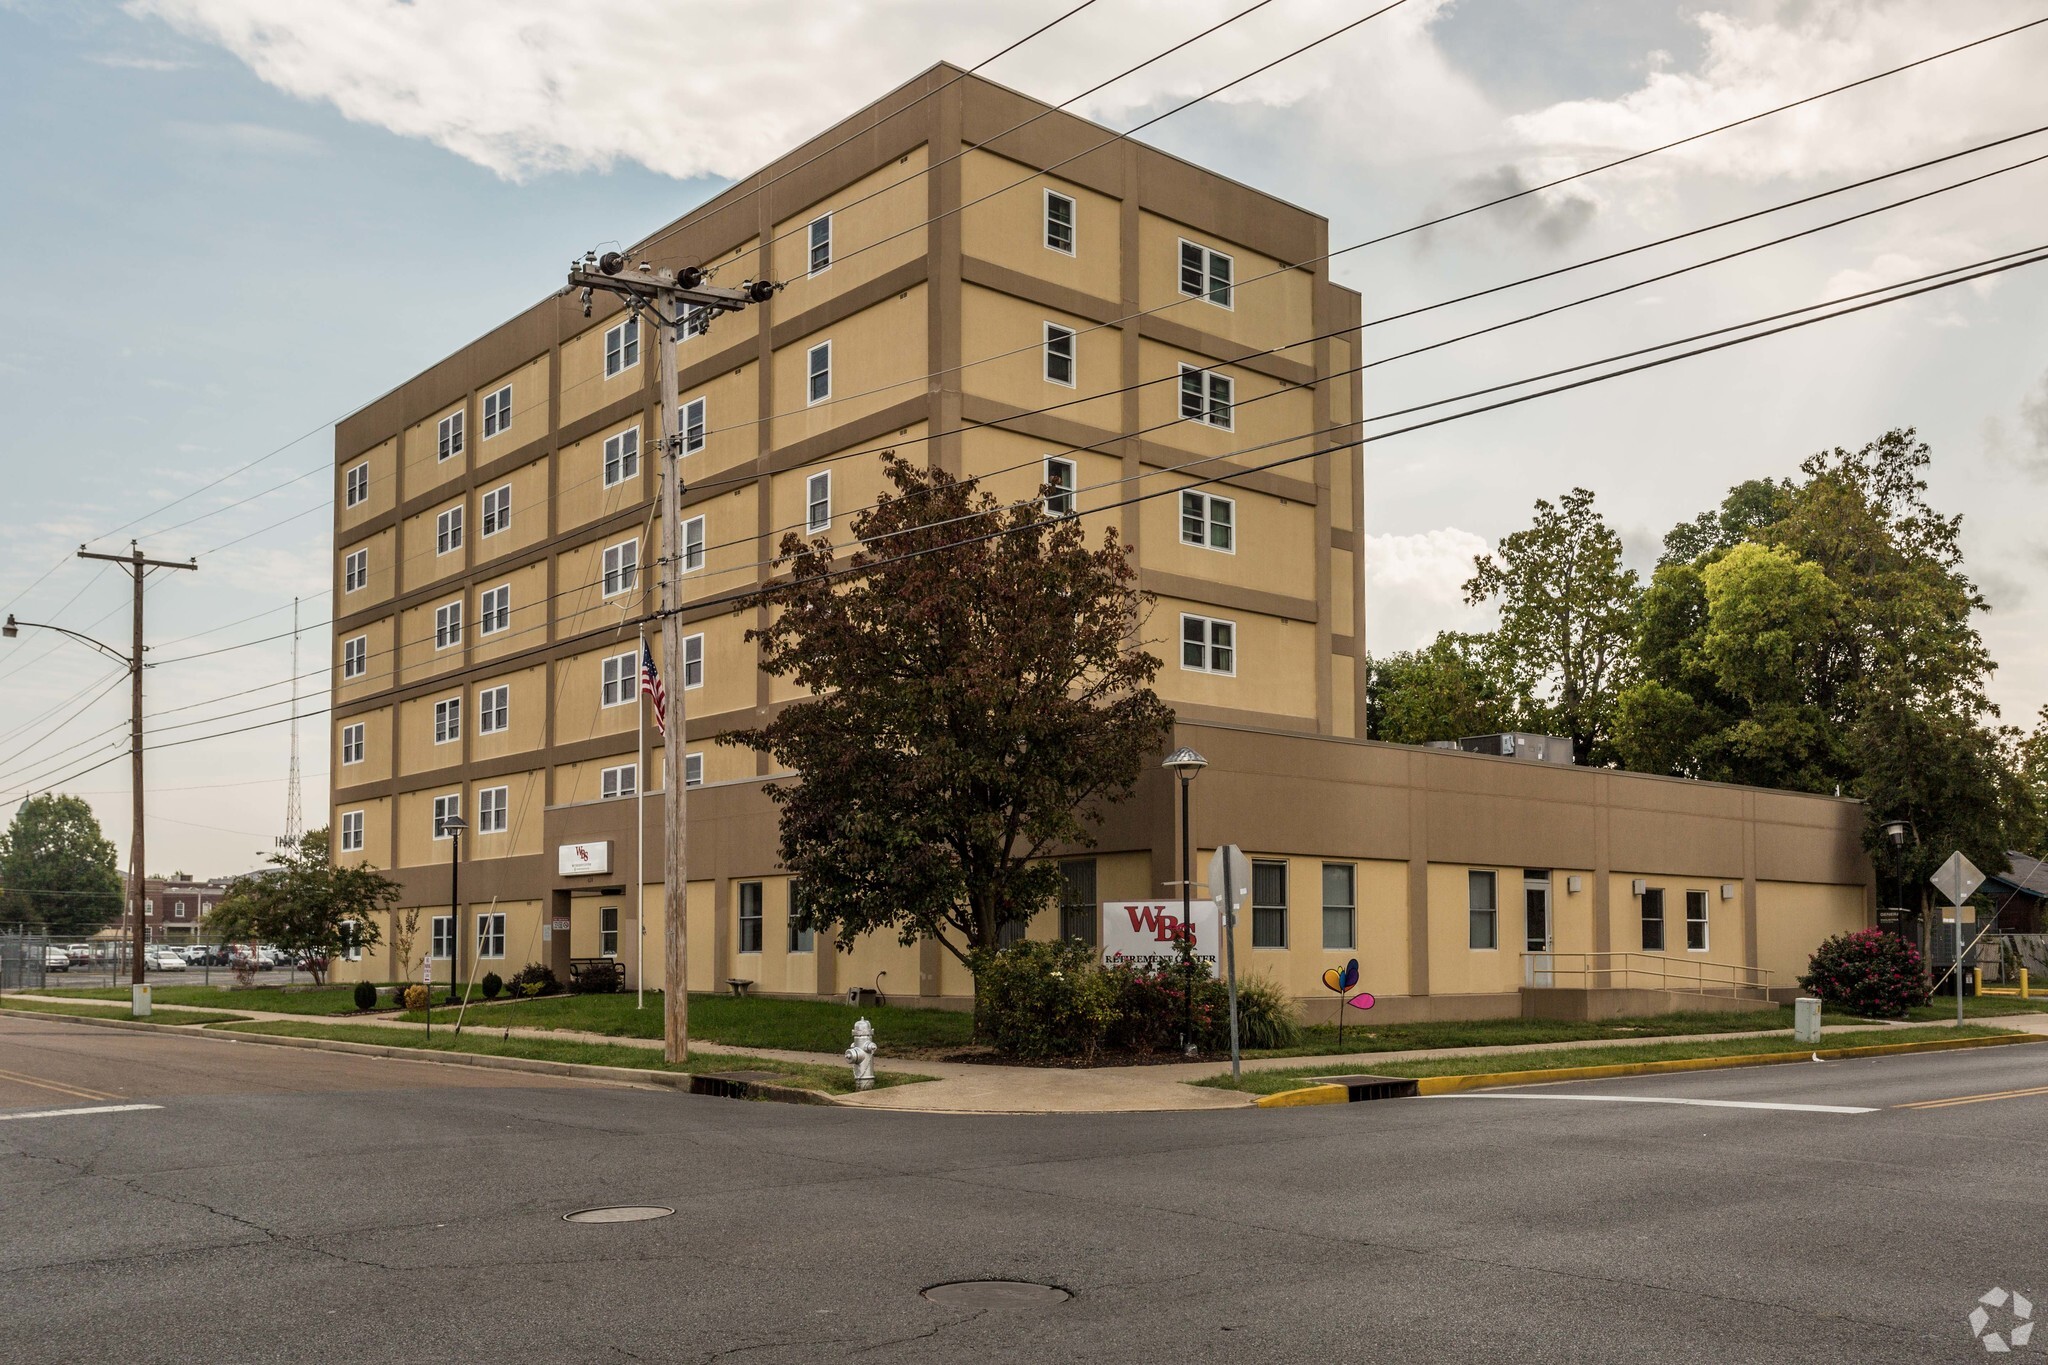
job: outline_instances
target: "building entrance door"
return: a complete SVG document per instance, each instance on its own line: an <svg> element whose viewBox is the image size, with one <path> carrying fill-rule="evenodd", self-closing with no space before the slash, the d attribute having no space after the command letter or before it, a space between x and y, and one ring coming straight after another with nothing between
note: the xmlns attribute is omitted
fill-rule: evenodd
<svg viewBox="0 0 2048 1365"><path fill-rule="evenodd" d="M1526 981L1530 986L1548 987L1554 985L1552 952L1553 946L1550 907L1550 884L1548 870L1527 870L1524 880L1525 927Z"/></svg>

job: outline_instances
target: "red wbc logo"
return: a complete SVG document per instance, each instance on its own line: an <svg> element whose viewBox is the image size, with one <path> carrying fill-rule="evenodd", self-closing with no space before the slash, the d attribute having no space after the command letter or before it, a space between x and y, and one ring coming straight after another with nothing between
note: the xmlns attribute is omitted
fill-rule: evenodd
<svg viewBox="0 0 2048 1365"><path fill-rule="evenodd" d="M1134 906L1126 906L1133 933L1150 933L1156 942L1170 943L1179 941L1184 931L1179 917L1154 906ZM1184 932L1191 946L1195 943L1195 936L1191 928Z"/></svg>

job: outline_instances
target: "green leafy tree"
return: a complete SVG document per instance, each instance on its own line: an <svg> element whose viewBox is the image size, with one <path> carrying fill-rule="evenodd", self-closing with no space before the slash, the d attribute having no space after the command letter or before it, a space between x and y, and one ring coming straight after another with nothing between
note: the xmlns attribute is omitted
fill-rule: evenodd
<svg viewBox="0 0 2048 1365"><path fill-rule="evenodd" d="M1429 646L1372 660L1370 668L1367 710L1367 737L1405 745L1518 729L1522 707L1514 692L1515 683L1496 655L1491 635L1441 632Z"/></svg>
<svg viewBox="0 0 2048 1365"><path fill-rule="evenodd" d="M0 836L0 918L46 927L51 933L67 936L90 932L117 920L123 911L123 881L118 869L114 845L105 838L88 802L83 797L47 794L28 798L17 809L11 824Z"/></svg>
<svg viewBox="0 0 2048 1365"><path fill-rule="evenodd" d="M2048 856L2048 706L2042 706L2033 732L2015 742L2010 767L2017 779L2019 796L2014 822L2015 847L2036 857Z"/></svg>
<svg viewBox="0 0 2048 1365"><path fill-rule="evenodd" d="M298 844L270 857L271 868L238 879L208 918L209 930L225 941L254 940L294 953L310 953L317 959L333 959L351 949L372 947L382 939L376 917L392 908L399 896L399 885L368 866L335 866L330 862L328 830L309 831ZM316 983L324 977L321 968L313 969Z"/></svg>
<svg viewBox="0 0 2048 1365"><path fill-rule="evenodd" d="M1641 590L1636 573L1622 566L1622 543L1594 507L1594 493L1577 487L1554 504L1539 499L1531 527L1505 536L1492 556L1475 556L1475 575L1463 585L1468 605L1499 600L1501 618L1495 644L1521 696L1535 699L1532 720L1573 740L1575 758L1582 763L1604 760L1617 699L1628 682L1634 662L1635 612Z"/></svg>
<svg viewBox="0 0 2048 1365"><path fill-rule="evenodd" d="M1089 844L1103 804L1124 799L1171 735L1172 713L1150 690L1160 663L1137 640L1150 604L1113 530L1092 548L1077 517L1047 518L1037 500L1009 507L940 470L919 468L889 453L883 463L894 490L852 520L856 545L842 561L828 538L785 537L780 548L789 578L740 607L770 609L769 625L747 633L762 644L762 669L809 692L760 728L723 736L721 742L763 750L799 779L766 788L779 807L781 861L805 886L803 922L833 932L842 948L864 933L893 928L905 944L930 937L963 961L1057 898L1062 876L1047 856L1063 846Z"/></svg>
<svg viewBox="0 0 2048 1365"><path fill-rule="evenodd" d="M1786 516L1795 484L1766 478L1746 481L1732 488L1717 510L1700 514L1692 521L1679 524L1665 536L1660 565L1691 564L1719 550L1725 550L1754 539Z"/></svg>

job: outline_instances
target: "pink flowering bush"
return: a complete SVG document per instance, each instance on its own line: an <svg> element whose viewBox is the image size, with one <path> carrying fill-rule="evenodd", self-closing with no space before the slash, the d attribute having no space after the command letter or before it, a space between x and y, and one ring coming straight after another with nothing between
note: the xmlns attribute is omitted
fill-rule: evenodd
<svg viewBox="0 0 2048 1365"><path fill-rule="evenodd" d="M1898 934L1874 928L1827 939L1811 957L1808 973L1799 979L1800 987L1832 1009L1878 1018L1903 1018L1911 1007L1927 1003L1929 988L1923 957L1915 945Z"/></svg>

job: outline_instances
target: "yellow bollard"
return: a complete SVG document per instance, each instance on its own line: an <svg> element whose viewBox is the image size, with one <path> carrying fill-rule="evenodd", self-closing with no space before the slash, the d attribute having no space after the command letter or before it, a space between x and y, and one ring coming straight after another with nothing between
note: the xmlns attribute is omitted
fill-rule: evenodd
<svg viewBox="0 0 2048 1365"><path fill-rule="evenodd" d="M2025 1000L2030 998L2028 969L2023 967L2019 969L2019 994L2021 999Z"/></svg>

